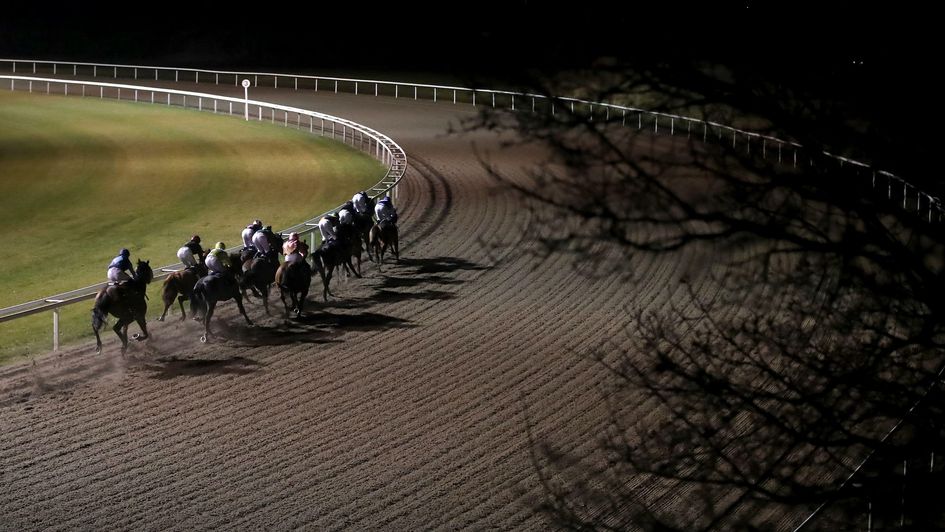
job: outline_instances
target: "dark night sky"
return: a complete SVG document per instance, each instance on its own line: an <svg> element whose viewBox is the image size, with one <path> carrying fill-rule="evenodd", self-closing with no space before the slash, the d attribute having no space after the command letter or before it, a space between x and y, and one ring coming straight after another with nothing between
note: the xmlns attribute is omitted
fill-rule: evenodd
<svg viewBox="0 0 945 532"><path fill-rule="evenodd" d="M186 66L268 66L274 68L360 68L406 70L501 72L528 66L550 68L585 65L598 56L637 57L701 56L731 61L749 61L776 58L806 63L843 61L852 55L867 55L873 62L918 55L935 34L915 27L924 17L904 13L901 17L876 9L869 11L853 2L822 2L830 7L794 2L771 5L748 0L694 3L662 2L659 9L639 7L650 3L616 2L577 2L567 9L532 0L497 2L446 0L438 2L344 2L340 0L266 10L259 6L235 12L229 8L149 3L147 7L73 5L69 7L16 7L0 19L0 55L81 60L177 63Z"/></svg>

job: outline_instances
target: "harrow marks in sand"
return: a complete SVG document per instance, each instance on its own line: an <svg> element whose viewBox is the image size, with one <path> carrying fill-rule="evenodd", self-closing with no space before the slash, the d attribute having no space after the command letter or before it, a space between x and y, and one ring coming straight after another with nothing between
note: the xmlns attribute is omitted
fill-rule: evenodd
<svg viewBox="0 0 945 532"><path fill-rule="evenodd" d="M516 242L531 219L514 194L497 187L480 165L470 144L490 154L491 162L514 176L540 155L528 149L502 149L491 135L442 136L450 122L473 111L466 108L409 101L259 89L256 98L309 107L355 119L388 134L406 148L412 166L401 187L402 259L380 274L368 262L365 279L338 282L332 302L313 302L303 320L264 319L259 304L246 309L262 326L248 330L227 303L220 306L219 343L199 344L198 323L154 323L151 341L133 346L123 360L110 337L103 357L92 356L88 344L0 372L0 528L293 528L546 528L533 506L542 493L531 460L529 434L568 450L588 449L609 415L600 388L605 372L582 355L606 341L623 346L627 304L663 311L687 288L710 295L717 287L689 271L687 264L703 259L695 253L633 258L633 282L614 278L589 279L567 258L555 255L543 261L514 251ZM632 406L640 420L657 414L647 402Z"/></svg>

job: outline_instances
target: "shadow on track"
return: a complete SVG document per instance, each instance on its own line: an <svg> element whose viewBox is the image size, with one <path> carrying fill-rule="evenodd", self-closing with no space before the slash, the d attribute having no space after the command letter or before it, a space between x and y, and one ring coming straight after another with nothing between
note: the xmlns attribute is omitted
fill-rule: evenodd
<svg viewBox="0 0 945 532"><path fill-rule="evenodd" d="M175 356L157 358L156 363L146 364L145 369L152 372L151 378L162 380L166 380L178 377L233 374L238 375L244 375L257 371L260 364L254 360L237 356L224 359L182 359Z"/></svg>

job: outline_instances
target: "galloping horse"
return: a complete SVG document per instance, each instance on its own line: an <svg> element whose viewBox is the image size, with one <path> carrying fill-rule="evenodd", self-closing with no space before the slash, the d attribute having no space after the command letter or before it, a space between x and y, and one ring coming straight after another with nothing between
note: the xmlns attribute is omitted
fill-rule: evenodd
<svg viewBox="0 0 945 532"><path fill-rule="evenodd" d="M138 260L135 275L135 280L126 282L125 284L108 286L101 289L96 296L92 313L92 327L96 337L96 351L99 355L102 351L102 344L99 332L104 325L109 313L118 319L113 329L122 342L121 354L126 352L128 344L127 329L131 322L136 321L144 334L133 336L138 341L144 340L149 337L145 320L147 307L146 298L146 288L153 278L153 272L148 261Z"/></svg>
<svg viewBox="0 0 945 532"><path fill-rule="evenodd" d="M211 335L210 323L215 307L219 301L224 301L230 299L235 299L240 312L251 327L252 323L245 311L239 286L236 278L228 275L210 274L198 280L195 284L191 301L191 312L196 315L202 315L205 326L205 335L201 337L201 341L206 342Z"/></svg>
<svg viewBox="0 0 945 532"><path fill-rule="evenodd" d="M373 199L369 203L369 208L368 212L363 214L355 213L354 220L354 225L356 230L360 237L360 240L366 245L369 241L369 237L370 231L374 224L374 222L370 212L373 212L374 206ZM371 251L369 247L367 247L367 252L369 260L374 260L371 255Z"/></svg>
<svg viewBox="0 0 945 532"><path fill-rule="evenodd" d="M162 291L162 298L164 305L164 309L161 316L156 320L164 321L170 307L176 298L180 305L182 315L180 319L182 321L186 318L186 314L183 302L192 298L193 294L193 289L198 279L204 277L207 273L206 266L201 264L194 268L187 268L170 274L165 280Z"/></svg>
<svg viewBox="0 0 945 532"><path fill-rule="evenodd" d="M395 257L395 261L399 261L399 239L398 230L396 224L386 221L382 221L371 228L369 239L369 248L373 249L380 271L386 249L390 247Z"/></svg>
<svg viewBox="0 0 945 532"><path fill-rule="evenodd" d="M349 271L356 271L357 276L361 277L361 267L362 237L356 226L352 225L339 225L336 231L337 240L343 249L347 250L347 257L344 264L352 269ZM357 257L357 268L355 269L351 260L353 257Z"/></svg>
<svg viewBox="0 0 945 532"><path fill-rule="evenodd" d="M243 273L242 278L239 284L241 291L250 288L262 298L266 314L270 314L268 303L268 299L270 286L275 280L276 271L279 266L277 255L272 254L265 258L256 257L243 264Z"/></svg>
<svg viewBox="0 0 945 532"><path fill-rule="evenodd" d="M286 309L286 318L288 318L290 311L294 310L297 317L301 316L304 303L309 291L312 274L311 268L305 260L300 261L286 262L280 266L275 275L275 281L280 289L280 296ZM286 301L286 294L288 294L292 303L291 308Z"/></svg>
<svg viewBox="0 0 945 532"><path fill-rule="evenodd" d="M336 268L341 267L360 278L361 276L354 268L351 264L350 258L350 249L343 242L335 241L335 243L326 247L324 244L311 254L313 264L315 269L321 276L323 283L323 296L326 302L329 294L334 295L330 291L329 286L333 273Z"/></svg>

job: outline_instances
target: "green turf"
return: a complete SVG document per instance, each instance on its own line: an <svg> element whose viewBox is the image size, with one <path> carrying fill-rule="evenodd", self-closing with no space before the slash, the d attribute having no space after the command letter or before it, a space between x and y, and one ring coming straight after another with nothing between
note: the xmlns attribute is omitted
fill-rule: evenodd
<svg viewBox="0 0 945 532"><path fill-rule="evenodd" d="M34 95L1 91L0 96L0 226L8 229L9 243L0 255L0 308L104 281L106 266L122 246L132 250L132 259L149 259L155 267L177 262L176 251L194 233L199 233L206 245L221 240L229 246L238 246L240 231L255 217L280 230L338 205L357 191L377 183L385 169L372 158L342 144L278 125L156 105L118 102L89 98ZM0 362L21 355L51 349L51 314L43 315L0 324ZM88 322L90 303L80 303L64 311L62 340L91 337ZM152 315L159 303L154 290L149 311Z"/></svg>

